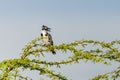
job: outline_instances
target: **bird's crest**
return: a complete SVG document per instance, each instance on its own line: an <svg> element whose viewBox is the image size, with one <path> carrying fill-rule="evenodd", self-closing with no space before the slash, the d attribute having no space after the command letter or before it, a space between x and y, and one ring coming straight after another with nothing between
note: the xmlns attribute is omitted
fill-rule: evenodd
<svg viewBox="0 0 120 80"><path fill-rule="evenodd" d="M47 27L48 26L43 25L42 28L42 30L50 31L52 29Z"/></svg>

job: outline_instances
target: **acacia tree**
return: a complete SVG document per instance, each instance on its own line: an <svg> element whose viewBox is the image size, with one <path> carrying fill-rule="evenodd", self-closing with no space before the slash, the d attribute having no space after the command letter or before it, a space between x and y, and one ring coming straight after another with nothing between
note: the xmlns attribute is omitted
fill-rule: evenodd
<svg viewBox="0 0 120 80"><path fill-rule="evenodd" d="M0 80L17 80L15 79L22 80L31 80L33 79L25 76L20 75L19 71L21 70L25 71L25 70L29 69L32 71L39 71L40 74L38 75L45 75L53 80L68 80L66 77L59 73L57 74L58 73L54 70L52 69L51 71L49 67L54 67L52 66L59 68L62 66L60 65L70 64L72 64L71 65L76 63L79 64L80 60L82 60L86 62L89 61L96 63L101 63L107 65L114 61L119 63L120 61L120 40L116 41L109 42L105 42L90 40L81 40L72 42L67 44L65 43L63 43L59 45L52 46L48 46L46 47L41 45L41 37L37 37L26 44L22 51L20 58L16 58L8 60L3 60L5 61L0 62ZM49 52L54 49L57 54L60 50L61 51L64 53L72 53L72 55L67 58L60 61L45 61L40 58L42 56L44 56L44 53ZM118 66L115 71L108 72L98 75L97 75L90 80L115 80L120 77L120 66ZM30 57L31 55L32 57L32 58ZM54 56L56 56L55 54Z"/></svg>

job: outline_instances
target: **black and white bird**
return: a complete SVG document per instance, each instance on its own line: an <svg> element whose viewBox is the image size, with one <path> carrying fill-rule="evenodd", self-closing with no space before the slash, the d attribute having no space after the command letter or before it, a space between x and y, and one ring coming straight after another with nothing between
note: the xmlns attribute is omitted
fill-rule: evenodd
<svg viewBox="0 0 120 80"><path fill-rule="evenodd" d="M53 42L51 34L49 33L51 28L46 27L48 26L43 25L42 28L41 36L42 36L43 45L46 46L53 45ZM53 50L50 51L54 54L55 54L57 53Z"/></svg>

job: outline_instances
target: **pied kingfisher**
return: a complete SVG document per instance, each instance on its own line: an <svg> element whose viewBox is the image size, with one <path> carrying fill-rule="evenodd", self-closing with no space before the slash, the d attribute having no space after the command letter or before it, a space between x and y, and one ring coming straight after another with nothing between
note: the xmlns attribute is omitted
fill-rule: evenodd
<svg viewBox="0 0 120 80"><path fill-rule="evenodd" d="M43 25L42 28L41 36L42 36L43 45L46 46L53 45L53 42L51 34L49 33L51 28L46 27L48 26ZM53 50L50 51L54 54L55 54L57 53Z"/></svg>

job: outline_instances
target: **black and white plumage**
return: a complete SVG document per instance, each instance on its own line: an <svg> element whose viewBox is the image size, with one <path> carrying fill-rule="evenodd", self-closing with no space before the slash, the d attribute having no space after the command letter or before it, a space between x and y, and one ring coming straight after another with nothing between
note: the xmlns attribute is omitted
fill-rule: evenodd
<svg viewBox="0 0 120 80"><path fill-rule="evenodd" d="M41 36L44 37L42 39L44 47L45 46L53 45L53 42L51 34L49 33L51 28L46 27L48 26L43 25L42 28ZM57 53L53 50L50 51L54 54L55 54Z"/></svg>

